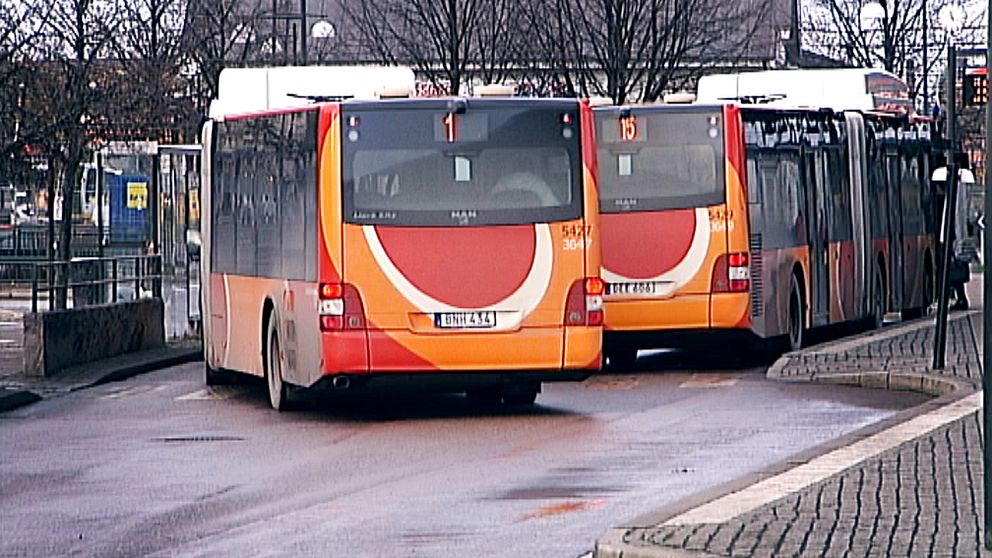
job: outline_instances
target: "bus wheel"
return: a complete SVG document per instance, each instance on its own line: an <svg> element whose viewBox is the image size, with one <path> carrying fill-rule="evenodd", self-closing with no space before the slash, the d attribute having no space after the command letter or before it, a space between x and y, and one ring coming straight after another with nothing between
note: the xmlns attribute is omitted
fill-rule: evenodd
<svg viewBox="0 0 992 558"><path fill-rule="evenodd" d="M936 292L934 275L932 271L927 271L924 275L924 304L921 309L921 315L925 316L930 315L931 307L935 299L935 292Z"/></svg>
<svg viewBox="0 0 992 558"><path fill-rule="evenodd" d="M205 361L204 363L205 375L205 382L208 386L231 385L239 383L240 378L234 373L218 370Z"/></svg>
<svg viewBox="0 0 992 558"><path fill-rule="evenodd" d="M530 382L528 383L522 383L505 386L501 389L503 404L519 406L530 405L534 403L540 390L540 383L536 382Z"/></svg>
<svg viewBox="0 0 992 558"><path fill-rule="evenodd" d="M496 387L490 386L490 387L470 389L466 391L466 396L473 405L487 406L492 405L497 405L501 402L502 396L500 390Z"/></svg>
<svg viewBox="0 0 992 558"><path fill-rule="evenodd" d="M882 277L881 270L876 267L875 282L875 286L872 304L872 315L871 324L874 329L879 329L884 325L885 303L886 297Z"/></svg>
<svg viewBox="0 0 992 558"><path fill-rule="evenodd" d="M796 351L802 348L804 339L803 306L803 298L798 282L793 275L791 287L791 292L789 301L788 320L788 335L789 347L791 351Z"/></svg>
<svg viewBox="0 0 992 558"><path fill-rule="evenodd" d="M929 313L934 291L932 274L925 271L923 279L923 301L920 306L900 311L903 320L907 320L916 319L925 316Z"/></svg>
<svg viewBox="0 0 992 558"><path fill-rule="evenodd" d="M624 370L628 370L632 369L636 366L636 362L638 350L634 347L623 345L610 347L606 352L606 368L612 371Z"/></svg>
<svg viewBox="0 0 992 558"><path fill-rule="evenodd" d="M290 387L283 382L282 373L281 350L275 317L269 320L266 337L267 343L265 370L265 374L270 403L273 409L277 411L290 410Z"/></svg>

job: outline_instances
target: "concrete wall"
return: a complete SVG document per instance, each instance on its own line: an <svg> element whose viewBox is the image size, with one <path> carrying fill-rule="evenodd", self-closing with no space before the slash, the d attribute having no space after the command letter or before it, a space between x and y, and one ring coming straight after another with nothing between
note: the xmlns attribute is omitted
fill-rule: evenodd
<svg viewBox="0 0 992 558"><path fill-rule="evenodd" d="M164 308L162 300L152 298L74 309L37 313L24 314L24 370L29 375L51 376L68 367L100 360L125 353L164 346Z"/></svg>

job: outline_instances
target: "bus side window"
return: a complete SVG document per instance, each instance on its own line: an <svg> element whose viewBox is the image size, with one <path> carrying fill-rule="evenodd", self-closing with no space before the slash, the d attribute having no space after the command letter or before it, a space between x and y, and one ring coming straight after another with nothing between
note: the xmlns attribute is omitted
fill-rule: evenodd
<svg viewBox="0 0 992 558"><path fill-rule="evenodd" d="M749 156L746 163L746 174L743 179L747 192L749 204L760 204L762 201L760 179L757 168L757 164L754 158Z"/></svg>
<svg viewBox="0 0 992 558"><path fill-rule="evenodd" d="M216 273L231 273L236 271L237 253L235 249L237 226L237 181L239 170L237 154L228 148L220 147L217 155L218 163L215 167L212 179L212 204L213 220L211 246L211 266ZM218 128L220 133L227 132L227 124Z"/></svg>

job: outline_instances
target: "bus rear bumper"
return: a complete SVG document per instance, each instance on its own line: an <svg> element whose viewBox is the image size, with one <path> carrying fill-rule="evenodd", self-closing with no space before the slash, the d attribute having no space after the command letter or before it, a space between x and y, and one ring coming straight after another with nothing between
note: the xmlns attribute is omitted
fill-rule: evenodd
<svg viewBox="0 0 992 558"><path fill-rule="evenodd" d="M713 350L714 348L759 347L766 341L748 329L705 328L707 329L674 329L627 331L608 331L604 333L604 347L608 353L612 348L637 348L641 349L658 348L669 348Z"/></svg>
<svg viewBox="0 0 992 558"><path fill-rule="evenodd" d="M714 330L750 330L750 294L745 292L711 293L679 295L672 298L658 299L606 300L605 305L605 316L607 331L613 331Z"/></svg>
<svg viewBox="0 0 992 558"><path fill-rule="evenodd" d="M548 370L552 380L566 371L577 371L587 374L601 368L602 328L597 326L529 328L505 333L481 333L423 334L406 331L392 331L376 330L323 333L321 376L376 374L388 375L406 373L418 375L432 374L446 376L456 373L478 374L487 372L514 373L519 370Z"/></svg>
<svg viewBox="0 0 992 558"><path fill-rule="evenodd" d="M521 370L517 371L433 372L380 372L359 374L325 375L310 388L318 391L349 392L391 392L395 391L445 393L459 393L474 389L528 383L563 382L579 382L588 378L595 371L591 370ZM341 389L342 384L347 384L347 388Z"/></svg>

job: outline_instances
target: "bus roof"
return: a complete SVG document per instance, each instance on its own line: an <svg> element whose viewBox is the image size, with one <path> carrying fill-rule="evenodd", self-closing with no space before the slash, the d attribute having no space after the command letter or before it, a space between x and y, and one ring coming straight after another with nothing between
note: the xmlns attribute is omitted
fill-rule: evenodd
<svg viewBox="0 0 992 558"><path fill-rule="evenodd" d="M739 102L743 104L759 104L780 108L828 108L838 111L854 110L867 111L880 111L912 114L913 108L908 85L895 75L880 69L849 68L843 69L775 70L754 72L719 74L701 77L697 87L697 102Z"/></svg>
<svg viewBox="0 0 992 558"><path fill-rule="evenodd" d="M408 67L362 66L286 66L280 67L246 68L225 68L220 74L218 86L218 98L210 102L209 117L214 118L311 105L316 100L342 99L346 98L373 99L378 91L385 88L403 88L414 89L415 79L413 70Z"/></svg>

